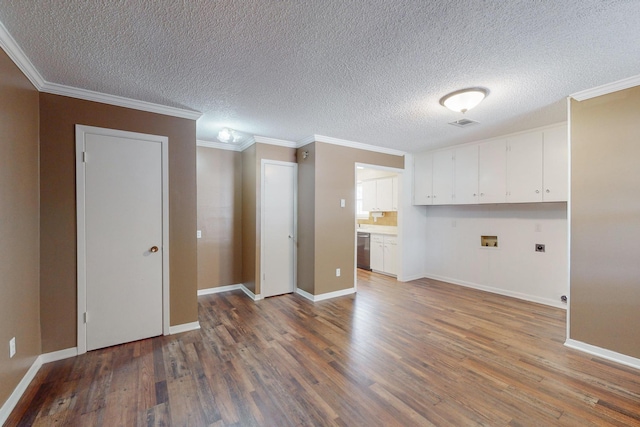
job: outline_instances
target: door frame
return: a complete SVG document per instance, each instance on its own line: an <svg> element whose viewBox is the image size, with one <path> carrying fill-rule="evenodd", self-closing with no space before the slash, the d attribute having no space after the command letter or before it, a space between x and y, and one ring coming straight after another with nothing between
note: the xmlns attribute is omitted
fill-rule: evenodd
<svg viewBox="0 0 640 427"><path fill-rule="evenodd" d="M404 175L405 169L401 169L397 168L378 165L359 162L355 162L354 167L354 207L357 203L356 199L357 195L358 175L358 168L361 167L367 169L371 169L395 173L398 179L398 191L399 189L397 217L398 215L397 234L398 259L402 260L403 251L402 246L403 224L402 220L403 202L405 195L403 189L405 177ZM357 273L357 209L354 220L355 227L354 238L354 289L357 293L357 281L358 283ZM399 262L397 266L398 273L397 280L401 280L403 271L402 262Z"/></svg>
<svg viewBox="0 0 640 427"><path fill-rule="evenodd" d="M162 156L162 324L163 335L168 335L170 322L169 299L170 280L169 273L169 212L168 137L76 124L75 128L76 136L76 204L77 234L77 351L79 355L87 352L85 312L87 308L86 301L86 214L85 197L86 187L85 182L84 143L86 134L94 134L122 138L135 139L152 142L160 143Z"/></svg>
<svg viewBox="0 0 640 427"><path fill-rule="evenodd" d="M298 164L293 162L289 162L265 159L261 159L261 168L260 175L261 183L260 206L260 290L259 294L264 295L262 278L264 273L264 260L265 222L265 188L266 184L265 175L265 165L269 164L274 165L292 167L294 172L293 193L294 191L293 210L293 293L297 293L297 219L298 211L297 206L298 196Z"/></svg>

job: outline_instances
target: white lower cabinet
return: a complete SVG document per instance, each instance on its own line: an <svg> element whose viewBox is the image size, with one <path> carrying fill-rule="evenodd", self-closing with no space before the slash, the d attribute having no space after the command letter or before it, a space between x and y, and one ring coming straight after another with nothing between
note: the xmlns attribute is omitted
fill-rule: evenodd
<svg viewBox="0 0 640 427"><path fill-rule="evenodd" d="M393 275L397 275L397 236L393 235L371 234L370 249L370 266L372 270L383 273Z"/></svg>

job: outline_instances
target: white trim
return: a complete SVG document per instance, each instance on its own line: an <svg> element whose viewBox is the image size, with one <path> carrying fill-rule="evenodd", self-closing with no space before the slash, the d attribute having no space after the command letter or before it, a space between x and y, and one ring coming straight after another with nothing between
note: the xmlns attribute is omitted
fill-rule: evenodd
<svg viewBox="0 0 640 427"><path fill-rule="evenodd" d="M4 424L28 387L33 380L43 364L77 356L77 349L76 347L40 355L36 357L34 361L23 377L14 389L9 397L0 408L0 426L4 425Z"/></svg>
<svg viewBox="0 0 640 427"><path fill-rule="evenodd" d="M252 140L256 143L260 143L272 145L281 146L289 148L299 148L296 142L285 140L265 137L255 135Z"/></svg>
<svg viewBox="0 0 640 427"><path fill-rule="evenodd" d="M628 78L623 79L585 90L571 94L570 97L575 99L578 101L582 101L615 92L640 85L640 75L636 75Z"/></svg>
<svg viewBox="0 0 640 427"><path fill-rule="evenodd" d="M44 79L8 31L4 25L0 21L0 46L22 72L27 77L37 90L40 90L46 83Z"/></svg>
<svg viewBox="0 0 640 427"><path fill-rule="evenodd" d="M198 321L194 322L193 322L172 326L170 326L169 330L169 334L171 335L186 332L200 329L200 325Z"/></svg>
<svg viewBox="0 0 640 427"><path fill-rule="evenodd" d="M288 162L265 159L261 159L261 169L260 174L261 188L260 203L261 207L260 216L260 277L263 277L265 269L264 261L265 259L264 253L265 231L265 217L266 219L265 211L266 207L265 196L266 192L265 165L274 165L292 168L294 173L293 182L293 242L293 269L292 273L293 289L294 293L297 287L297 215L298 187L297 183L298 179L298 164L294 162ZM260 290L263 291L263 281L261 278L260 283Z"/></svg>
<svg viewBox="0 0 640 427"><path fill-rule="evenodd" d="M432 279L479 290L532 302L563 309L567 309L567 305L559 301L527 294L502 289L478 284L437 275L430 274L426 273L424 277L428 279Z"/></svg>
<svg viewBox="0 0 640 427"><path fill-rule="evenodd" d="M243 151L250 147L256 143L255 138L252 136L245 142L241 145L240 146L238 151Z"/></svg>
<svg viewBox="0 0 640 427"><path fill-rule="evenodd" d="M43 354L38 357L41 359L42 364L45 364L77 356L78 355L78 351L77 347L69 348L53 352Z"/></svg>
<svg viewBox="0 0 640 427"><path fill-rule="evenodd" d="M564 344L567 347L583 352L614 362L637 369L640 369L640 359L629 356L606 349L571 339L567 339Z"/></svg>
<svg viewBox="0 0 640 427"><path fill-rule="evenodd" d="M214 141L196 140L196 145L200 147L204 147L217 149L237 152L242 151L240 145L236 145L227 143L216 142Z"/></svg>
<svg viewBox="0 0 640 427"><path fill-rule="evenodd" d="M262 300L263 299L261 294L255 294L251 291L243 284L242 284L240 289L249 297L253 300L256 301Z"/></svg>
<svg viewBox="0 0 640 427"><path fill-rule="evenodd" d="M421 274L414 274L416 275L412 275L404 277L405 276L401 277L398 276L397 279L399 282L408 282L424 278L424 277L426 277Z"/></svg>
<svg viewBox="0 0 640 427"><path fill-rule="evenodd" d="M46 93L65 96L117 106L181 118L196 120L202 116L200 112L162 105L144 101L94 91L90 90L62 85L45 81L40 91Z"/></svg>
<svg viewBox="0 0 640 427"><path fill-rule="evenodd" d="M393 155L403 156L406 152L399 150L367 144L320 135L314 134L298 142L297 147L298 148L313 142L319 142L342 146L358 149Z"/></svg>
<svg viewBox="0 0 640 427"><path fill-rule="evenodd" d="M86 231L85 208L85 165L83 157L85 134L89 133L124 138L139 139L161 143L162 151L162 266L162 294L163 304L162 311L163 335L170 335L170 277L169 273L170 264L169 254L170 250L169 239L169 189L168 166L168 137L81 125L76 124L76 206L77 228L77 344L78 354L86 353L86 325L84 321L84 314L86 310Z"/></svg>
<svg viewBox="0 0 640 427"><path fill-rule="evenodd" d="M33 363L24 376L20 381L11 394L0 409L0 425L3 425L8 418L29 385L34 378L42 365L42 360L40 356L35 358Z"/></svg>
<svg viewBox="0 0 640 427"><path fill-rule="evenodd" d="M0 46L31 82L38 91L52 94L65 96L112 105L182 118L196 120L203 115L201 112L162 105L109 94L102 93L84 89L72 87L46 81L38 71L3 24L0 21Z"/></svg>
<svg viewBox="0 0 640 427"><path fill-rule="evenodd" d="M571 311L570 307L571 297L570 298L571 290L571 233L572 223L571 218L572 214L571 177L572 142L571 139L571 98L567 96L567 116L568 120L567 127L568 157L567 155L568 167L567 177L568 181L567 194L567 272L566 270L568 288L567 291L567 297L566 332L566 336L568 340L571 337L570 330L570 321Z"/></svg>
<svg viewBox="0 0 640 427"><path fill-rule="evenodd" d="M241 289L243 285L241 284L232 284L234 285L229 285L211 288L197 290L197 294L199 296L207 295L237 290Z"/></svg>
<svg viewBox="0 0 640 427"><path fill-rule="evenodd" d="M356 288L349 288L337 291L316 295L311 294L299 288L297 288L295 292L305 298L313 302L317 302L338 297L344 296L356 293Z"/></svg>

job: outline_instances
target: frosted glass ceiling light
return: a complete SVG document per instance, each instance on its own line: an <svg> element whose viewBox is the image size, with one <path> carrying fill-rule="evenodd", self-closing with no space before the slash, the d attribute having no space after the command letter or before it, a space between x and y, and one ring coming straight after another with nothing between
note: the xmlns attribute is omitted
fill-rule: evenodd
<svg viewBox="0 0 640 427"><path fill-rule="evenodd" d="M220 142L226 143L233 142L237 142L239 139L239 137L234 130L227 128L223 128L223 129L219 131L217 138Z"/></svg>
<svg viewBox="0 0 640 427"><path fill-rule="evenodd" d="M470 109L476 106L487 96L489 92L486 88L475 87L473 88L469 88L456 91L446 95L440 99L440 104L448 108L453 111L464 113Z"/></svg>

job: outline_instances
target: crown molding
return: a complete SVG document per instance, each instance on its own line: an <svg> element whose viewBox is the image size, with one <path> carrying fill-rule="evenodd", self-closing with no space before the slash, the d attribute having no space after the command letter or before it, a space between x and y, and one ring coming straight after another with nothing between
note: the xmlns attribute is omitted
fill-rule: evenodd
<svg viewBox="0 0 640 427"><path fill-rule="evenodd" d="M198 146L218 149L237 152L242 151L240 145L231 144L214 141L208 141L196 139L196 145Z"/></svg>
<svg viewBox="0 0 640 427"><path fill-rule="evenodd" d="M371 151L391 155L403 156L407 153L403 151L362 143L340 139L321 135L315 135L315 134L304 139L297 145L300 147L314 141L353 148L363 150Z"/></svg>
<svg viewBox="0 0 640 427"><path fill-rule="evenodd" d="M635 76L620 80L593 88L574 93L570 97L575 99L578 101L582 101L615 92L640 85L640 75Z"/></svg>
<svg viewBox="0 0 640 427"><path fill-rule="evenodd" d="M188 119L195 120L202 116L202 113L195 111L166 106L139 100L82 89L48 82L45 82L44 86L39 90L42 92L102 103L133 109L171 116Z"/></svg>
<svg viewBox="0 0 640 427"><path fill-rule="evenodd" d="M35 87L39 92L46 82L22 50L15 40L10 34L2 22L0 22L0 46L16 65Z"/></svg>
<svg viewBox="0 0 640 427"><path fill-rule="evenodd" d="M261 143L273 145L281 146L289 148L298 148L298 144L296 142L285 140L278 139L259 136L254 136L253 138L256 143Z"/></svg>
<svg viewBox="0 0 640 427"><path fill-rule="evenodd" d="M196 120L203 114L196 111L176 108L138 100L67 86L46 81L38 71L8 31L4 25L0 21L0 46L22 72L30 81L38 91L52 94L65 96L144 111L193 120Z"/></svg>
<svg viewBox="0 0 640 427"><path fill-rule="evenodd" d="M239 151L243 151L250 147L256 143L255 138L253 135L252 137L251 137L239 147Z"/></svg>

